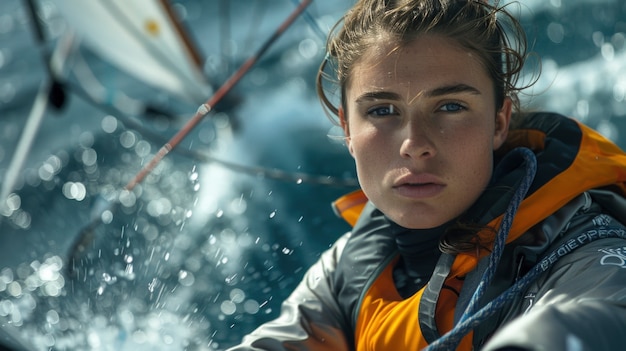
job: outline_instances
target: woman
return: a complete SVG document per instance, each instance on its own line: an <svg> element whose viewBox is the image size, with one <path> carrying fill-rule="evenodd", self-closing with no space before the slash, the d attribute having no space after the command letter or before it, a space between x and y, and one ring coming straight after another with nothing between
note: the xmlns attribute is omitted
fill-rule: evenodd
<svg viewBox="0 0 626 351"><path fill-rule="evenodd" d="M501 7L474 0L361 0L344 16L342 28L328 40L328 55L319 72L318 91L326 108L336 115L345 133L345 142L355 161L361 190L336 201L335 207L355 228L341 238L310 269L284 305L280 316L249 334L235 350L473 350L617 350L626 345L626 226L626 156L619 148L595 132L570 119L551 113L520 114L516 102L516 78L523 65L525 39L518 23ZM335 106L326 94L328 77L339 86L339 106Z"/></svg>

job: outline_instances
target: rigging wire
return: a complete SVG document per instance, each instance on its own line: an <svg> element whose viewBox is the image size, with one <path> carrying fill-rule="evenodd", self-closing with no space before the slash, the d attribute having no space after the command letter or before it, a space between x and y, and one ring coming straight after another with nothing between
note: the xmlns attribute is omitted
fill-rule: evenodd
<svg viewBox="0 0 626 351"><path fill-rule="evenodd" d="M46 40L43 29L37 19L37 7L32 0L27 0L26 6L36 41L40 44L40 50L48 74L41 83L13 154L0 187L0 213L5 212L7 201L18 180L20 172L24 165L41 126L48 106L52 106L59 109L65 104L65 93L58 76L63 72L63 64L69 54L68 41L61 41L52 53L45 49L43 44ZM58 67L53 67L54 62L59 62Z"/></svg>
<svg viewBox="0 0 626 351"><path fill-rule="evenodd" d="M177 147L180 142L196 127L213 108L239 81L258 60L269 48L285 31L305 9L310 4L312 0L303 0L299 5L263 44L260 49L244 62L240 67L214 94L209 100L199 106L196 112L192 118L166 143L162 147L146 165L126 185L124 189L129 191L135 188L157 165L170 151Z"/></svg>
<svg viewBox="0 0 626 351"><path fill-rule="evenodd" d="M316 34L322 41L323 42L325 42L327 38L327 34L322 29L319 25L315 18L312 16L308 10L305 10L302 15L303 17L309 24L312 29ZM297 5L300 2L297 0L292 0L293 3Z"/></svg>
<svg viewBox="0 0 626 351"><path fill-rule="evenodd" d="M218 4L218 11L221 18L226 20L220 21L220 31L219 35L220 45L220 49L222 53L221 58L222 59L221 66L223 71L230 73L231 63L228 57L232 57L232 53L231 42L232 38L230 28L230 4L231 0L221 0Z"/></svg>
<svg viewBox="0 0 626 351"><path fill-rule="evenodd" d="M346 178L327 175L315 175L303 172L291 172L275 168L249 165L228 161L214 156L207 152L200 151L193 149L180 148L173 151L181 155L203 163L214 163L233 171L255 176L261 176L270 179L287 182L298 182L331 186L340 187L358 187L358 182L354 177ZM128 128L136 131L144 138L156 144L161 144L167 142L167 138L146 128L139 122L124 112L111 105L106 105L98 102L92 97L82 88L69 83L64 86L70 91L101 110L114 116L124 124Z"/></svg>

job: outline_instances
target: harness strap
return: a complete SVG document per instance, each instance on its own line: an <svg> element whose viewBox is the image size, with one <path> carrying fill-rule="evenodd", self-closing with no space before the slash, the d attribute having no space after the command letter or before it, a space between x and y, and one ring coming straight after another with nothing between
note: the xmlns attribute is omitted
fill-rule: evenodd
<svg viewBox="0 0 626 351"><path fill-rule="evenodd" d="M432 276L427 285L420 300L418 314L420 329L425 340L430 343L441 337L438 331L435 318L437 302L442 288L450 272L450 269L455 258L454 255L444 253L440 256Z"/></svg>

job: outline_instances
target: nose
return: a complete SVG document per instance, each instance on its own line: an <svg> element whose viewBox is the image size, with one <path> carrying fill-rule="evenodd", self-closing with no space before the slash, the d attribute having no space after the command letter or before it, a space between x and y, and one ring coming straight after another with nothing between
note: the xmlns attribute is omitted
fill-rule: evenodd
<svg viewBox="0 0 626 351"><path fill-rule="evenodd" d="M432 139L433 135L429 132L429 128L420 122L409 121L404 127L401 133L403 139L400 148L400 153L402 157L406 158L423 159L432 157L436 155L436 148Z"/></svg>

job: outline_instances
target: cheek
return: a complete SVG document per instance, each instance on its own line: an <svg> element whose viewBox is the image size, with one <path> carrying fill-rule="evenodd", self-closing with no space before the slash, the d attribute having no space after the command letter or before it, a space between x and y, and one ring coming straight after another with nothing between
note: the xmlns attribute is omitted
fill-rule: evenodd
<svg viewBox="0 0 626 351"><path fill-rule="evenodd" d="M354 136L349 139L348 145L348 149L350 153L355 160L358 166L366 164L371 156L372 156L370 151L369 153L367 149L368 143L358 136L354 137Z"/></svg>
<svg viewBox="0 0 626 351"><path fill-rule="evenodd" d="M380 163L380 159L384 153L384 151L376 141L376 139L370 135L362 133L351 135L348 146L349 151L354 159L358 169L362 171L366 169L370 170Z"/></svg>
<svg viewBox="0 0 626 351"><path fill-rule="evenodd" d="M484 173L485 167L492 168L493 156L493 135L487 134L483 131L476 133L472 133L471 129L448 136L448 142L442 143L451 147L445 153L456 160L457 164L462 165L468 169L469 173L473 174Z"/></svg>

